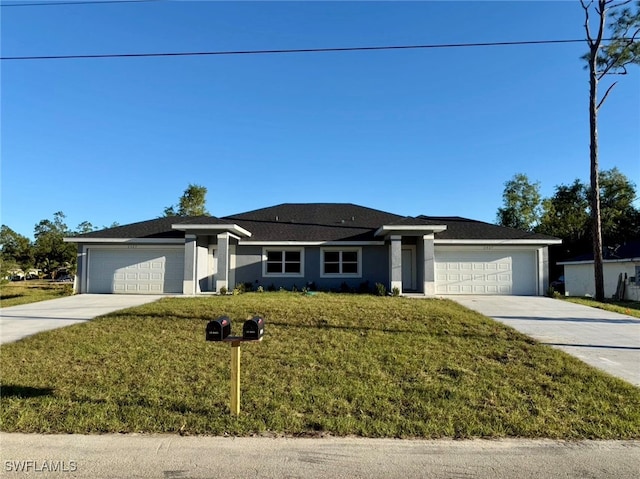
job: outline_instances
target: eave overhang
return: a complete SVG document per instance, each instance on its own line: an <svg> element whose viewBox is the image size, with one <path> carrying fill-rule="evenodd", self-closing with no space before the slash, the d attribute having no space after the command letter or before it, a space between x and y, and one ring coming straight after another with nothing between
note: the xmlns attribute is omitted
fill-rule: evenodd
<svg viewBox="0 0 640 479"><path fill-rule="evenodd" d="M502 245L506 246L511 245L542 245L540 246L560 244L562 243L562 239L439 239L435 238L434 244L439 245L483 245L500 246Z"/></svg>
<svg viewBox="0 0 640 479"><path fill-rule="evenodd" d="M625 258L607 259L603 259L603 263L617 263L640 262L640 257L636 257L632 258ZM557 265L586 265L593 264L594 260L592 259L590 260L568 261L558 262Z"/></svg>
<svg viewBox="0 0 640 479"><path fill-rule="evenodd" d="M441 232L447 229L447 225L383 225L375 231L374 236L380 236L387 237L392 235L411 236L422 236Z"/></svg>
<svg viewBox="0 0 640 479"><path fill-rule="evenodd" d="M215 234L227 232L237 235L237 236L247 238L252 236L252 233L245 229L235 224L176 224L172 225L172 229L183 231L193 234Z"/></svg>
<svg viewBox="0 0 640 479"><path fill-rule="evenodd" d="M77 237L66 237L62 239L66 243L83 243L87 244L91 243L96 244L110 244L108 243L119 244L125 243L132 244L184 244L185 242L184 238L101 238L93 237L89 238Z"/></svg>

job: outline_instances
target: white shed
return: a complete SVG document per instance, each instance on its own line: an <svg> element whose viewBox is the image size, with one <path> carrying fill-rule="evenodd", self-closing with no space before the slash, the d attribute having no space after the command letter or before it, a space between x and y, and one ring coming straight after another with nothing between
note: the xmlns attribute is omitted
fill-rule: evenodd
<svg viewBox="0 0 640 479"><path fill-rule="evenodd" d="M640 257L635 258L615 259L603 260L605 298L612 298L616 293L621 273L625 284L625 299L629 300L640 301ZM594 260L570 261L557 263L564 266L565 292L566 296L595 296Z"/></svg>

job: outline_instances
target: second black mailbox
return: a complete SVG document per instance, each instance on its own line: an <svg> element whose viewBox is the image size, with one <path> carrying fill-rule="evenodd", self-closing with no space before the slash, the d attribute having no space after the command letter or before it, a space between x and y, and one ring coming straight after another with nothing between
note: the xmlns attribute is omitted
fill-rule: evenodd
<svg viewBox="0 0 640 479"><path fill-rule="evenodd" d="M206 330L206 341L222 341L231 334L231 321L227 316L223 316L215 320L210 321L207 325Z"/></svg>
<svg viewBox="0 0 640 479"><path fill-rule="evenodd" d="M264 334L264 319L257 316L244 322L243 327L243 339L252 340L258 340L262 338Z"/></svg>

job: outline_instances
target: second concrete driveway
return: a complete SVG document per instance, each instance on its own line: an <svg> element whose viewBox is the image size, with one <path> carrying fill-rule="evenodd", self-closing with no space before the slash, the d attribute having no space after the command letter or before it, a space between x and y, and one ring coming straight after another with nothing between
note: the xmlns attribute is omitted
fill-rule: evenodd
<svg viewBox="0 0 640 479"><path fill-rule="evenodd" d="M58 328L86 321L117 310L138 306L158 300L162 296L152 295L107 295L83 294L51 300L4 308L0 309L0 344L16 341L39 332Z"/></svg>
<svg viewBox="0 0 640 479"><path fill-rule="evenodd" d="M524 333L543 343L556 347L608 373L640 386L640 319L568 302L544 297L498 296L450 296L449 298L468 308L499 321Z"/></svg>

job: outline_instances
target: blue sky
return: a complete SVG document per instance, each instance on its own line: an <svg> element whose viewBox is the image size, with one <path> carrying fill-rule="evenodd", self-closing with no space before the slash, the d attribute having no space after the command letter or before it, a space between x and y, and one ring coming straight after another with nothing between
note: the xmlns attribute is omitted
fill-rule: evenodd
<svg viewBox="0 0 640 479"><path fill-rule="evenodd" d="M286 202L350 202L405 215L456 215L494 223L505 181L521 172L540 182L543 196L550 196L555 186L589 178L588 110L588 78L580 58L586 47L582 44L299 54L18 61L1 61L2 223L29 237L36 223L62 210L71 229L86 219L97 226L140 221L160 216L167 205L175 204L189 183L207 186L209 213L222 216ZM282 49L564 39L584 38L583 12L578 2L160 2L1 8L2 56ZM632 68L611 94L600 114L601 169L617 167L637 184L640 174L640 68Z"/></svg>

